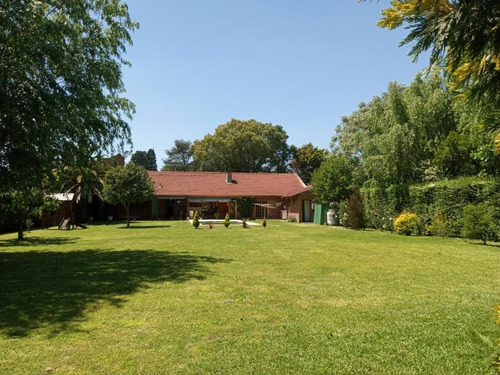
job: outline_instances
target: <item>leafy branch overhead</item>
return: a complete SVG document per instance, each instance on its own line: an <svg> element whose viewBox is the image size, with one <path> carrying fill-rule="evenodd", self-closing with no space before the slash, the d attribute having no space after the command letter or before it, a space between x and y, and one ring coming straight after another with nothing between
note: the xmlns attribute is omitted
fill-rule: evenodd
<svg viewBox="0 0 500 375"><path fill-rule="evenodd" d="M410 30L401 45L411 45L410 55L416 60L422 52L430 50L430 65L439 64L443 60L451 76L453 89L466 89L472 97L481 101L499 101L500 94L500 2L496 0L478 0L464 1L442 0L391 0L391 6L382 12L382 19L377 23L381 27L392 29L404 26Z"/></svg>
<svg viewBox="0 0 500 375"><path fill-rule="evenodd" d="M93 156L130 140L130 130L127 120L134 113L134 105L122 95L125 91L121 68L130 64L123 58L127 46L132 44L131 34L139 25L129 17L127 5L119 0L86 0L72 1L58 0L36 1L11 0L0 2L0 183L2 187L26 185L30 187L36 186L55 169L70 165L84 165Z"/></svg>

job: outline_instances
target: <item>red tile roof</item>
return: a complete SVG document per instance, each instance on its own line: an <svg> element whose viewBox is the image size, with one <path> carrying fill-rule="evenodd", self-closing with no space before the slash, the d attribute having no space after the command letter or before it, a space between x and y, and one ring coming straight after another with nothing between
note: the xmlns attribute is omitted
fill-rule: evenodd
<svg viewBox="0 0 500 375"><path fill-rule="evenodd" d="M149 174L155 185L155 195L160 196L183 197L224 197L228 198L232 197L255 196L253 197L263 196L291 197L310 190L311 186L306 186L297 174L285 173L246 173L232 172L232 179L233 183L226 183L226 172L188 172L170 171L164 172L150 171Z"/></svg>

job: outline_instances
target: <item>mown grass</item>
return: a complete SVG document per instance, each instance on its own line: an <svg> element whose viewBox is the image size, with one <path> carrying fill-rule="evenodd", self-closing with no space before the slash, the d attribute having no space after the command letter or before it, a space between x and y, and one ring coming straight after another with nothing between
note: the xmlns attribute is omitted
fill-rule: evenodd
<svg viewBox="0 0 500 375"><path fill-rule="evenodd" d="M59 231L55 230L32 231L24 242L17 242L14 235L0 235L0 374L431 374L480 374L489 372L487 358L491 351L480 339L480 334L495 341L500 332L495 322L493 305L500 303L500 248L461 240L432 237L405 237L374 231L349 231L331 227L268 221L268 227L222 227L193 229L187 222L136 222L128 230L121 224L91 226L86 230Z"/></svg>

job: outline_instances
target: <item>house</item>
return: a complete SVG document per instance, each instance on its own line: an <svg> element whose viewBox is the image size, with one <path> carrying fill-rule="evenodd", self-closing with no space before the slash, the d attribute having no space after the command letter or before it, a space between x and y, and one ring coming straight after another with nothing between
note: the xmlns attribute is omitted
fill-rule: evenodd
<svg viewBox="0 0 500 375"><path fill-rule="evenodd" d="M239 218L236 198L254 197L254 208L252 218L258 218L285 219L293 216L298 222L308 222L313 220L312 204L314 197L311 191L311 186L306 185L297 174L287 173L256 173L218 172L150 171L149 175L154 183L155 192L151 201L131 208L131 216L144 219L177 219L192 216L197 210L202 218L224 218L227 213Z"/></svg>

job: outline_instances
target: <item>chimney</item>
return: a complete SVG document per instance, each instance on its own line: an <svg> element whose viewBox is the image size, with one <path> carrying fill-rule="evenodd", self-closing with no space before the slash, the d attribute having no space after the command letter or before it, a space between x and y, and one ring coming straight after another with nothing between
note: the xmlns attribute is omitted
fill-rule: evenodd
<svg viewBox="0 0 500 375"><path fill-rule="evenodd" d="M227 170L226 171L226 183L228 184L232 184L232 172Z"/></svg>

